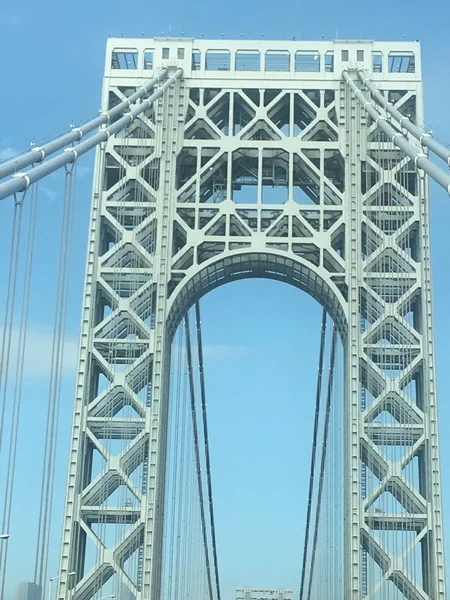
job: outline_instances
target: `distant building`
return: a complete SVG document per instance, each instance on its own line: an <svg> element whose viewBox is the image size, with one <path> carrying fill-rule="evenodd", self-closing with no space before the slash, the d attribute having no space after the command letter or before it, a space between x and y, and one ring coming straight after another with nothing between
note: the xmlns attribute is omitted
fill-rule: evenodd
<svg viewBox="0 0 450 600"><path fill-rule="evenodd" d="M42 590L40 586L34 583L30 582L24 582L19 584L17 589L16 594L15 600L42 600Z"/></svg>
<svg viewBox="0 0 450 600"><path fill-rule="evenodd" d="M236 590L236 600L294 600L294 595L292 590L277 588L240 588Z"/></svg>

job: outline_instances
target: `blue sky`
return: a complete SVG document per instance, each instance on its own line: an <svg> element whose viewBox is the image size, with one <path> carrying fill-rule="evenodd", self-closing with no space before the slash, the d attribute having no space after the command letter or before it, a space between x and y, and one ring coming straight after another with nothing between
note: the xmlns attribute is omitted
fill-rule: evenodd
<svg viewBox="0 0 450 600"><path fill-rule="evenodd" d="M212 453L223 583L229 595L237 585L298 585L313 409L313 394L321 309L316 302L297 290L276 282L249 281L223 287L209 294L202 303L205 343L212 348L206 363L210 411ZM441 140L450 141L448 60L450 55L447 0L434 0L432 12L417 0L369 3L352 0L344 4L329 0L319 3L294 2L283 6L266 0L230 1L219 6L202 0L191 4L178 0L157 4L147 0L76 2L6 0L0 9L0 66L2 89L0 100L0 158L29 147L31 139L38 144L95 115L99 106L106 38L111 36L155 36L169 33L194 37L228 37L296 39L334 38L419 39L422 44L427 121ZM46 400L45 372L51 341L51 295L54 288L55 246L51 238L57 231L63 184L59 174L41 185L38 244L22 427L24 435L19 455L19 477L14 511L6 600L12 599L15 583L31 577L36 521L44 405ZM56 572L72 401L73 368L76 352L85 258L93 155L82 160L77 187L63 403L58 459L51 575ZM447 538L450 544L450 440L446 433L450 419L450 381L447 374L450 349L448 234L450 202L446 194L433 186L432 203L432 241L437 360L442 440L442 470ZM11 210L3 203L0 207L0 244L5 257ZM0 275L4 277L5 265L2 261ZM278 510L281 487L283 505Z"/></svg>

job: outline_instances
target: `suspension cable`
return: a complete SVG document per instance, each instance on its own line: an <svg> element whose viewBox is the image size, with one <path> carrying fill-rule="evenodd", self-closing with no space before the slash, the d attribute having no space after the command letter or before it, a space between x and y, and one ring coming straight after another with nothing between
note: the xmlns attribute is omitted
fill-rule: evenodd
<svg viewBox="0 0 450 600"><path fill-rule="evenodd" d="M348 71L344 70L342 74L344 79L363 108L375 122L378 128L382 130L390 139L393 144L402 150L404 154L412 159L417 168L421 169L450 194L450 175L426 157L422 150L410 143L404 135L397 130L393 128L389 122L381 116L374 104L366 98L350 76Z"/></svg>
<svg viewBox="0 0 450 600"><path fill-rule="evenodd" d="M193 431L197 478L198 490L199 496L203 542L205 554L205 559L207 574L209 596L210 600L213 600L213 594L211 576L210 560L209 555L204 503L199 446L198 427L197 423L194 379L191 342L190 331L189 316L188 311L184 318L187 350L189 385L191 404L191 410Z"/></svg>
<svg viewBox="0 0 450 600"><path fill-rule="evenodd" d="M304 599L304 589L309 539L309 535L313 496L314 484L314 478L317 449L320 409L322 392L323 368L324 363L325 343L327 324L327 313L324 308L322 315L321 334L316 392L315 413L313 435L313 441L311 454L310 475L308 497L307 511L303 555L303 560L301 576L300 593L300 600Z"/></svg>
<svg viewBox="0 0 450 600"><path fill-rule="evenodd" d="M317 544L318 533L323 491L323 485L329 433L329 428L331 401L333 388L334 370L336 350L337 334L336 328L334 325L333 330L331 346L330 361L328 382L327 391L325 415L323 431L323 444L321 456L320 472L319 477L317 499L317 503L314 528L314 534L311 558L310 574L308 590L307 600L311 600L311 593L313 578Z"/></svg>
<svg viewBox="0 0 450 600"><path fill-rule="evenodd" d="M198 301L195 304L195 308L197 335L197 340L199 367L201 400L202 410L206 464L207 483L209 506L211 525L211 533L213 557L216 583L217 600L221 600L217 552L215 523L213 505L212 481L211 474L210 456L206 404L206 398L204 372L203 350L201 326L200 309L200 305Z"/></svg>
<svg viewBox="0 0 450 600"><path fill-rule="evenodd" d="M392 103L388 101L378 88L370 79L364 70L358 68L357 75L363 84L370 92L375 101L383 108L397 121L401 128L412 134L421 144L430 150L445 162L450 167L450 149L445 146L435 139L430 132L425 131L413 123L408 116L403 115Z"/></svg>
<svg viewBox="0 0 450 600"><path fill-rule="evenodd" d="M61 149L79 141L84 135L105 124L109 124L118 116L122 114L134 103L147 94L158 84L159 80L167 75L168 69L164 68L154 77L129 97L107 111L103 112L98 116L79 126L71 128L70 132L62 135L39 147L33 147L30 151L14 157L0 164L0 179L17 172L28 166L43 162L46 157Z"/></svg>
<svg viewBox="0 0 450 600"><path fill-rule="evenodd" d="M0 200L4 199L9 196L15 193L26 190L30 185L62 167L76 162L78 158L103 142L107 141L110 137L131 124L137 116L149 109L155 101L163 95L166 89L172 86L181 77L183 70L179 67L174 75L167 79L163 85L154 92L145 100L138 104L122 117L106 128L101 130L97 133L74 147L68 147L62 153L25 173L18 173L8 180L0 184Z"/></svg>

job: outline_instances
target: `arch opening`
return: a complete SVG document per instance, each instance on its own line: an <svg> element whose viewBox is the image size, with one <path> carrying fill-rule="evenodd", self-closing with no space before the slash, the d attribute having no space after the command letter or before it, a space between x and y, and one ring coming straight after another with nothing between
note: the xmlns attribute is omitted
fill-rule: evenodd
<svg viewBox="0 0 450 600"><path fill-rule="evenodd" d="M275 281L286 282L284 277L270 277L273 281L256 281L257 275L247 275L248 282L241 276L230 280L234 285L223 285L224 280L202 301L202 326L206 359L205 366L209 429L219 562L223 598L233 598L235 588L241 585L292 588L297 598L301 573L314 412L314 404L320 335L320 307L313 299L291 288L299 285L282 286ZM342 500L343 465L338 458L343 456L343 353L340 346L330 422L330 435L324 480L323 505L317 544L317 573L330 559L336 566L342 558L343 505ZM169 440L174 440L179 426L177 404L180 376L173 378L183 354L179 336L184 331L182 322L175 333L171 372L171 400L173 404L169 423ZM343 568L326 586L314 580L312 593L341 590ZM170 450L167 464L170 471L176 451ZM325 359L324 374L329 372L329 356ZM332 336L330 326L327 331L328 351ZM327 386L323 384L322 401L326 398ZM316 482L320 460L319 451L316 464ZM318 429L323 432L323 412ZM310 536L308 565L313 540ZM186 394L180 401L190 402ZM328 543L333 536L333 549ZM219 321L215 322L216 306ZM338 460L339 472L334 461Z"/></svg>

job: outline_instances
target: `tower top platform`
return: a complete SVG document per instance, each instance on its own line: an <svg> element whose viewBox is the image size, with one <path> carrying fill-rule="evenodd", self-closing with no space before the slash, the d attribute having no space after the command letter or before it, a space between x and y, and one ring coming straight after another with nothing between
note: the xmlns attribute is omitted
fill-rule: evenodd
<svg viewBox="0 0 450 600"><path fill-rule="evenodd" d="M164 67L183 68L185 77L229 80L234 79L258 80L265 79L275 80L292 79L306 80L341 79L342 70L364 68L374 80L399 79L421 81L420 43L416 41L330 40L290 40L198 39L180 37L157 37L153 38L109 38L107 44L105 76L135 77L148 77L148 72Z"/></svg>

